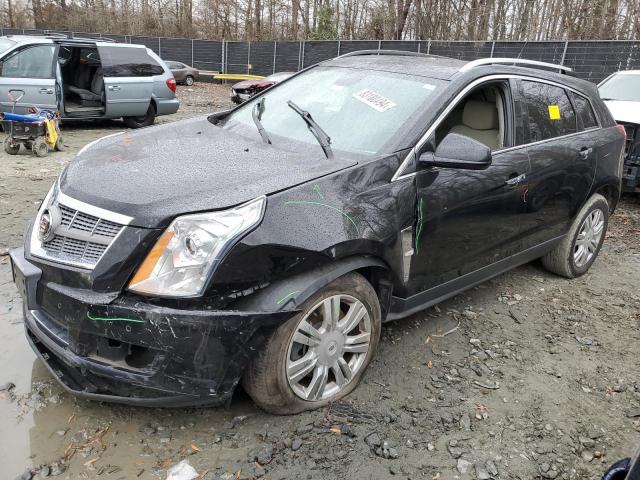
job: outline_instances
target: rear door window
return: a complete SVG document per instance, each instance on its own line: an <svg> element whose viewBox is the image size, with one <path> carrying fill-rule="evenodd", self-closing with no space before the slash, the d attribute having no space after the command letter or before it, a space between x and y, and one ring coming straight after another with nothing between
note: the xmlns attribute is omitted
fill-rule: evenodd
<svg viewBox="0 0 640 480"><path fill-rule="evenodd" d="M164 70L154 59L150 57L145 48L106 46L100 46L99 50L102 63L104 76L109 77L146 77L163 74Z"/></svg>
<svg viewBox="0 0 640 480"><path fill-rule="evenodd" d="M573 92L570 92L571 97L574 104L579 119L582 125L583 129L588 129L598 127L598 124L592 107L590 103L586 98L581 95L577 94Z"/></svg>
<svg viewBox="0 0 640 480"><path fill-rule="evenodd" d="M530 81L521 81L521 87L523 96L528 112L528 134L530 143L549 139L577 132L576 116L572 105L564 89L560 87L540 82Z"/></svg>
<svg viewBox="0 0 640 480"><path fill-rule="evenodd" d="M0 63L1 67L0 77L23 78L46 79L54 78L53 69L54 45L38 45L19 50L11 54Z"/></svg>

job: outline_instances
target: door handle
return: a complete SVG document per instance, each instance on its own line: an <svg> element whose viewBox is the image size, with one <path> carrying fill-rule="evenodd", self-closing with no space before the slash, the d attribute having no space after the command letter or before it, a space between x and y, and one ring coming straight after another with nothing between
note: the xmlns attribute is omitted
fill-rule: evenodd
<svg viewBox="0 0 640 480"><path fill-rule="evenodd" d="M40 88L39 91L40 94L53 94L54 92L55 91L51 88Z"/></svg>
<svg viewBox="0 0 640 480"><path fill-rule="evenodd" d="M593 151L593 148L590 148L584 147L580 149L579 154L580 158L584 160L587 160L589 156Z"/></svg>
<svg viewBox="0 0 640 480"><path fill-rule="evenodd" d="M505 181L505 184L511 186L515 186L523 182L526 178L526 174L522 173L524 174L517 175L515 174Z"/></svg>
<svg viewBox="0 0 640 480"><path fill-rule="evenodd" d="M118 85L111 85L107 88L111 91L120 91L121 89L122 88Z"/></svg>

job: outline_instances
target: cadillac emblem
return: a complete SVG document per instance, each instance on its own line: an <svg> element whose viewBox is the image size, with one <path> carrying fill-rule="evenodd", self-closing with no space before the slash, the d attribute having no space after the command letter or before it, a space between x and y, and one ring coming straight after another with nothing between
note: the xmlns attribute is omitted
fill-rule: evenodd
<svg viewBox="0 0 640 480"><path fill-rule="evenodd" d="M57 207L52 206L44 210L40 218L38 229L38 237L42 243L52 240L55 235L56 230L60 223L60 214Z"/></svg>

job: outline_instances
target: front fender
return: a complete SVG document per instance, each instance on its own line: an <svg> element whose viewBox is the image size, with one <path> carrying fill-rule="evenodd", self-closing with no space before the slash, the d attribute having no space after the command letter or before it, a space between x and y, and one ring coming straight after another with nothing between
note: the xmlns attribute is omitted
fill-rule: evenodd
<svg viewBox="0 0 640 480"><path fill-rule="evenodd" d="M298 312L305 301L318 291L338 278L350 272L365 268L379 268L389 271L388 265L378 258L367 256L357 256L335 261L275 282L253 294L236 302L234 308L247 311L274 312L288 311L293 313Z"/></svg>

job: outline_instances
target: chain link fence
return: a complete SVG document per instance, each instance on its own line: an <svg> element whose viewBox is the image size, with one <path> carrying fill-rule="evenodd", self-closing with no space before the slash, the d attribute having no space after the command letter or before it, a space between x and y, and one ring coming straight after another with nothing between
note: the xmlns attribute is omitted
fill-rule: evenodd
<svg viewBox="0 0 640 480"><path fill-rule="evenodd" d="M632 41L538 41L534 42L514 41L402 41L370 40L253 42L205 40L178 38L132 36L44 30L0 28L0 35L25 34L72 34L77 37L106 38L119 42L141 44L151 49L163 59L183 62L200 69L231 74L251 74L264 76L280 71L296 71L324 60L358 50L371 50L390 49L440 55L466 60L489 57L504 57L529 59L559 64L572 68L579 77L597 83L610 74L619 70L640 69L640 42Z"/></svg>

